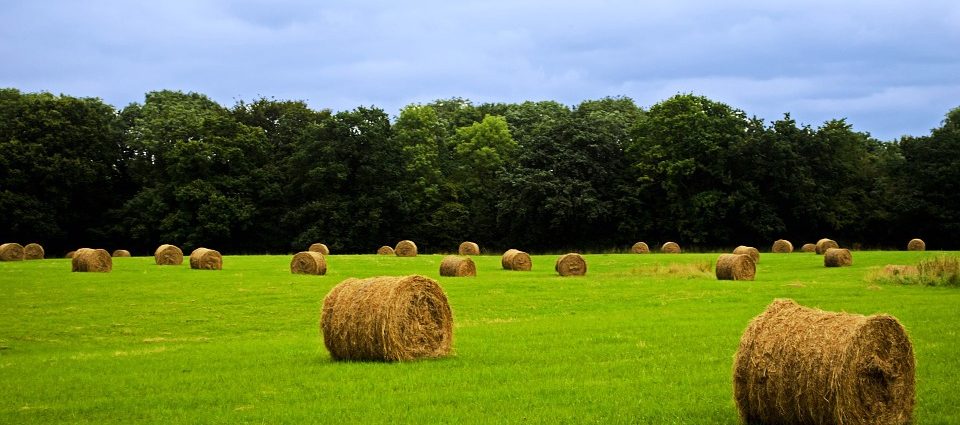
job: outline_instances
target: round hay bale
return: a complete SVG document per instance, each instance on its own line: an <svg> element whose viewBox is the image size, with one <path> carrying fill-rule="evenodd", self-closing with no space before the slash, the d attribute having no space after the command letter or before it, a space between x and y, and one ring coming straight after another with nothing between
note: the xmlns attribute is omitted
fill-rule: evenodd
<svg viewBox="0 0 960 425"><path fill-rule="evenodd" d="M24 247L17 243L5 243L0 246L0 261L20 261L24 260Z"/></svg>
<svg viewBox="0 0 960 425"><path fill-rule="evenodd" d="M72 272L108 272L112 271L112 259L109 252L103 249L81 248L77 250L72 258Z"/></svg>
<svg viewBox="0 0 960 425"><path fill-rule="evenodd" d="M191 269L216 270L222 270L222 256L218 251L201 247L194 250L190 255L189 260Z"/></svg>
<svg viewBox="0 0 960 425"><path fill-rule="evenodd" d="M462 256L473 255L480 255L480 250L478 244L473 242L465 241L459 245L458 253Z"/></svg>
<svg viewBox="0 0 960 425"><path fill-rule="evenodd" d="M802 245L800 250L803 252L815 253L816 251L816 245L812 243L807 243L803 245Z"/></svg>
<svg viewBox="0 0 960 425"><path fill-rule="evenodd" d="M179 265L183 263L183 254L180 248L176 246L168 244L164 244L155 249L155 261L157 265Z"/></svg>
<svg viewBox="0 0 960 425"><path fill-rule="evenodd" d="M815 249L816 255L823 255L828 249L833 248L839 248L839 245L834 241L830 239L824 238L819 240L816 244Z"/></svg>
<svg viewBox="0 0 960 425"><path fill-rule="evenodd" d="M555 266L555 270L562 276L581 276L586 274L587 270L587 265L585 260L579 253L569 253L558 257Z"/></svg>
<svg viewBox="0 0 960 425"><path fill-rule="evenodd" d="M394 250L396 256L401 257L414 257L418 255L417 247L415 243L409 240L403 240L398 242Z"/></svg>
<svg viewBox="0 0 960 425"><path fill-rule="evenodd" d="M772 244L771 252L776 253L793 253L794 248L791 242L783 239L779 239Z"/></svg>
<svg viewBox="0 0 960 425"><path fill-rule="evenodd" d="M112 253L113 258L114 257L131 257L131 253L127 250L120 249L116 250Z"/></svg>
<svg viewBox="0 0 960 425"><path fill-rule="evenodd" d="M329 249L325 244L321 243L313 243L308 249L308 251L315 252L317 252L325 256L329 255Z"/></svg>
<svg viewBox="0 0 960 425"><path fill-rule="evenodd" d="M476 267L473 261L468 257L454 256L450 255L443 258L440 267L440 275L450 277L463 277L476 276Z"/></svg>
<svg viewBox="0 0 960 425"><path fill-rule="evenodd" d="M640 254L649 253L650 251L649 246L644 242L636 242L631 248L631 252L633 253Z"/></svg>
<svg viewBox="0 0 960 425"><path fill-rule="evenodd" d="M852 265L852 257L851 252L847 249L831 248L826 250L824 257L824 267L840 267Z"/></svg>
<svg viewBox="0 0 960 425"><path fill-rule="evenodd" d="M72 250L73 251L68 251L64 256L64 258L73 258L75 255L76 251Z"/></svg>
<svg viewBox="0 0 960 425"><path fill-rule="evenodd" d="M314 251L303 251L294 255L289 266L292 274L300 274L325 275L327 269L327 265L324 257L320 252Z"/></svg>
<svg viewBox="0 0 960 425"><path fill-rule="evenodd" d="M331 290L324 299L320 324L325 346L334 360L355 360L398 361L446 356L450 353L452 342L453 317L446 295L435 280L419 275L398 277L385 276L363 279L346 279Z"/></svg>
<svg viewBox="0 0 960 425"><path fill-rule="evenodd" d="M908 251L925 251L925 241L916 238L909 241L907 248Z"/></svg>
<svg viewBox="0 0 960 425"><path fill-rule="evenodd" d="M508 249L502 256L501 262L502 264L502 268L506 270L521 271L530 271L532 267L532 261L530 256L525 252L514 249Z"/></svg>
<svg viewBox="0 0 960 425"><path fill-rule="evenodd" d="M753 319L743 334L734 361L734 396L742 423L794 424L907 424L911 422L915 399L915 361L911 343L904 329L895 317L884 315L865 316L854 314L826 312L801 306L789 299L778 299L769 305L764 312Z"/></svg>
<svg viewBox="0 0 960 425"><path fill-rule="evenodd" d="M742 254L721 254L717 260L715 270L717 280L754 280L756 272L756 266L750 255Z"/></svg>
<svg viewBox="0 0 960 425"><path fill-rule="evenodd" d="M760 254L759 250L754 247L743 246L741 245L734 249L733 254L739 254L748 255L752 259L755 264L758 264L760 259Z"/></svg>
<svg viewBox="0 0 960 425"><path fill-rule="evenodd" d="M681 248L677 243L673 242L665 242L661 247L661 253L677 254L681 253Z"/></svg>
<svg viewBox="0 0 960 425"><path fill-rule="evenodd" d="M381 246L377 251L378 256L379 255L388 255L392 256L396 254L393 248L389 246Z"/></svg>
<svg viewBox="0 0 960 425"><path fill-rule="evenodd" d="M44 259L45 251L43 247L37 243L30 243L24 247L24 260L35 260Z"/></svg>

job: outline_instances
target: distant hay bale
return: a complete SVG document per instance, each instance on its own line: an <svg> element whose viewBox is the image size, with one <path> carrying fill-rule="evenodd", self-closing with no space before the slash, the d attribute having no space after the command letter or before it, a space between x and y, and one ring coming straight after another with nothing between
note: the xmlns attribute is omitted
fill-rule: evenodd
<svg viewBox="0 0 960 425"><path fill-rule="evenodd" d="M803 245L802 244L801 251L804 252L809 252L813 253L816 252L816 245L812 243L807 243Z"/></svg>
<svg viewBox="0 0 960 425"><path fill-rule="evenodd" d="M17 243L5 243L0 246L0 261L20 261L24 260L24 247Z"/></svg>
<svg viewBox="0 0 960 425"><path fill-rule="evenodd" d="M155 261L157 265L179 265L183 263L183 253L179 247L168 244L162 244L155 251Z"/></svg>
<svg viewBox="0 0 960 425"><path fill-rule="evenodd" d="M388 255L392 256L396 254L393 248L389 246L381 246L377 251L378 256L379 255Z"/></svg>
<svg viewBox="0 0 960 425"><path fill-rule="evenodd" d="M113 258L114 257L131 257L131 253L127 250L120 249L116 250L112 253Z"/></svg>
<svg viewBox="0 0 960 425"><path fill-rule="evenodd" d="M440 275L448 277L463 277L476 276L476 267L471 258L451 255L443 258L440 267Z"/></svg>
<svg viewBox="0 0 960 425"><path fill-rule="evenodd" d="M847 249L831 248L826 250L824 257L824 267L837 267L852 266L852 257L851 252Z"/></svg>
<svg viewBox="0 0 960 425"><path fill-rule="evenodd" d="M649 247L645 242L637 242L632 246L631 251L633 253L639 254L648 253L650 252Z"/></svg>
<svg viewBox="0 0 960 425"><path fill-rule="evenodd" d="M734 254L721 254L717 260L715 270L717 280L754 280L756 272L756 264L748 254Z"/></svg>
<svg viewBox="0 0 960 425"><path fill-rule="evenodd" d="M826 312L801 306L791 300L777 299L752 321L742 335L735 358L733 380L734 396L742 424L907 424L911 422L915 399L915 361L911 343L904 329L895 317L887 315L864 316L855 314Z"/></svg>
<svg viewBox="0 0 960 425"><path fill-rule="evenodd" d="M914 239L910 240L907 247L908 251L925 251L925 243L923 240L919 239Z"/></svg>
<svg viewBox="0 0 960 425"><path fill-rule="evenodd" d="M328 247L325 244L321 243L313 243L308 249L308 251L315 252L317 252L325 256L329 255L330 252Z"/></svg>
<svg viewBox="0 0 960 425"><path fill-rule="evenodd" d="M741 245L734 249L733 254L739 254L748 255L752 259L755 264L758 264L760 259L760 253L758 249L754 247L743 246Z"/></svg>
<svg viewBox="0 0 960 425"><path fill-rule="evenodd" d="M506 270L521 271L530 271L532 267L532 261L530 256L525 252L514 249L508 249L502 256L501 262L502 264L502 268Z"/></svg>
<svg viewBox="0 0 960 425"><path fill-rule="evenodd" d="M414 257L418 255L417 245L413 241L407 240L403 240L398 242L394 250L396 256L401 257Z"/></svg>
<svg viewBox="0 0 960 425"><path fill-rule="evenodd" d="M291 261L290 266L291 273L296 274L301 274L324 275L327 270L327 264L324 257L320 252L314 251L303 251L294 255Z"/></svg>
<svg viewBox="0 0 960 425"><path fill-rule="evenodd" d="M458 253L462 256L471 255L480 255L480 250L478 244L473 242L465 241L459 245Z"/></svg>
<svg viewBox="0 0 960 425"><path fill-rule="evenodd" d="M109 252L103 249L81 248L77 250L72 258L72 272L108 272L112 271L112 259Z"/></svg>
<svg viewBox="0 0 960 425"><path fill-rule="evenodd" d="M70 258L72 259L75 255L76 251L74 250L70 250L72 251L68 251L64 256L64 258Z"/></svg>
<svg viewBox="0 0 960 425"><path fill-rule="evenodd" d="M385 276L363 279L348 278L332 289L324 299L321 316L321 330L325 345L334 360L402 361L423 358L443 357L450 353L452 342L453 317L447 298L439 284L435 280L419 275L398 277Z"/></svg>
<svg viewBox="0 0 960 425"><path fill-rule="evenodd" d="M821 255L825 254L826 251L831 248L839 248L839 245L834 241L830 239L824 238L818 241L815 247L816 254Z"/></svg>
<svg viewBox="0 0 960 425"><path fill-rule="evenodd" d="M681 248L677 243L673 242L665 242L661 247L661 252L664 253L677 254L681 253Z"/></svg>
<svg viewBox="0 0 960 425"><path fill-rule="evenodd" d="M24 260L35 260L44 259L45 255L45 251L43 247L37 243L30 243L24 247Z"/></svg>
<svg viewBox="0 0 960 425"><path fill-rule="evenodd" d="M190 255L189 261L191 269L214 270L222 270L222 256L218 251L201 247L194 250Z"/></svg>
<svg viewBox="0 0 960 425"><path fill-rule="evenodd" d="M771 252L776 253L793 253L794 248L791 242L783 239L779 239L772 244Z"/></svg>
<svg viewBox="0 0 960 425"><path fill-rule="evenodd" d="M585 275L587 271L587 265L584 257L577 253L569 253L558 257L555 266L555 270L562 276L578 276Z"/></svg>

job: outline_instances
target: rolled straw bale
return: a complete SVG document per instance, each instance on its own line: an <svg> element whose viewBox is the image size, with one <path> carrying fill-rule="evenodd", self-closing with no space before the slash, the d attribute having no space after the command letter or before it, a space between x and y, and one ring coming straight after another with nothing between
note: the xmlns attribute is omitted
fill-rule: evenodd
<svg viewBox="0 0 960 425"><path fill-rule="evenodd" d="M120 249L116 250L112 253L113 258L114 257L131 257L131 253L127 250Z"/></svg>
<svg viewBox="0 0 960 425"><path fill-rule="evenodd" d="M108 272L112 271L112 259L109 252L103 249L81 248L77 250L72 258L72 272Z"/></svg>
<svg viewBox="0 0 960 425"><path fill-rule="evenodd" d="M555 270L562 276L578 276L585 275L587 271L587 265L585 259L580 254L574 253L569 253L558 257L555 266Z"/></svg>
<svg viewBox="0 0 960 425"><path fill-rule="evenodd" d="M779 239L772 244L771 252L776 253L793 253L794 248L791 242L783 239Z"/></svg>
<svg viewBox="0 0 960 425"><path fill-rule="evenodd" d="M925 243L923 240L919 239L913 239L909 241L907 248L910 251L925 251Z"/></svg>
<svg viewBox="0 0 960 425"><path fill-rule="evenodd" d="M465 241L459 245L458 253L462 256L471 255L480 255L480 250L478 244L473 242Z"/></svg>
<svg viewBox="0 0 960 425"><path fill-rule="evenodd" d="M30 243L24 247L24 260L31 260L44 259L45 251L42 246L37 243Z"/></svg>
<svg viewBox="0 0 960 425"><path fill-rule="evenodd" d="M222 256L218 251L201 247L194 250L191 254L189 260L191 269L218 270L222 270Z"/></svg>
<svg viewBox="0 0 960 425"><path fill-rule="evenodd" d="M885 265L882 272L885 276L895 277L896 276L915 276L919 275L919 271L916 266L908 265Z"/></svg>
<svg viewBox="0 0 960 425"><path fill-rule="evenodd" d="M852 265L852 257L851 252L847 249L831 248L826 250L824 257L824 267L840 267Z"/></svg>
<svg viewBox="0 0 960 425"><path fill-rule="evenodd" d="M816 251L816 245L812 243L807 243L803 245L802 245L800 250L803 252L815 253Z"/></svg>
<svg viewBox="0 0 960 425"><path fill-rule="evenodd" d="M501 261L503 269L517 271L530 271L532 267L532 261L530 256L525 252L514 249L508 249L503 255Z"/></svg>
<svg viewBox="0 0 960 425"><path fill-rule="evenodd" d="M168 244L162 244L155 251L155 261L157 265L179 265L183 263L183 254L180 248L176 246Z"/></svg>
<svg viewBox="0 0 960 425"><path fill-rule="evenodd" d="M291 261L290 266L291 273L296 274L303 274L324 275L327 270L327 265L324 257L320 252L312 251L303 251L294 255Z"/></svg>
<svg viewBox="0 0 960 425"><path fill-rule="evenodd" d="M633 253L639 254L648 253L650 252L649 247L645 242L637 242L632 246L631 251Z"/></svg>
<svg viewBox="0 0 960 425"><path fill-rule="evenodd" d="M329 255L330 252L328 247L325 244L321 243L313 243L308 249L308 251L315 252L317 252L325 256Z"/></svg>
<svg viewBox="0 0 960 425"><path fill-rule="evenodd" d="M397 257L415 257L418 253L416 244L412 241L408 240L403 240L398 242L394 250Z"/></svg>
<svg viewBox="0 0 960 425"><path fill-rule="evenodd" d="M325 345L334 360L358 360L397 361L447 356L450 352L452 343L453 317L447 298L439 284L435 280L419 275L398 277L385 276L363 279L346 279L332 289L324 299L320 323Z"/></svg>
<svg viewBox="0 0 960 425"><path fill-rule="evenodd" d="M717 260L715 270L717 280L754 280L756 272L756 267L755 263L749 255L743 254L721 254Z"/></svg>
<svg viewBox="0 0 960 425"><path fill-rule="evenodd" d="M681 248L677 243L673 242L665 242L661 247L661 252L664 253L678 254L681 253Z"/></svg>
<svg viewBox="0 0 960 425"><path fill-rule="evenodd" d="M24 260L24 247L17 243L5 243L0 246L0 261L19 261Z"/></svg>
<svg viewBox="0 0 960 425"><path fill-rule="evenodd" d="M885 314L870 316L829 312L803 307L788 299L777 299L752 321L742 335L734 363L734 396L742 423L791 424L910 424L915 400L915 362L911 343L904 329L896 318Z"/></svg>
<svg viewBox="0 0 960 425"><path fill-rule="evenodd" d="M74 257L76 252L75 250L70 250L72 251L68 251L64 256L64 258L72 258Z"/></svg>
<svg viewBox="0 0 960 425"><path fill-rule="evenodd" d="M823 255L828 249L833 248L839 248L839 245L834 241L830 239L824 238L819 240L816 244L815 249L816 254Z"/></svg>
<svg viewBox="0 0 960 425"><path fill-rule="evenodd" d="M379 255L388 255L392 256L396 254L393 248L389 246L381 246L377 251L378 256Z"/></svg>
<svg viewBox="0 0 960 425"><path fill-rule="evenodd" d="M450 277L463 277L476 276L476 267L473 261L468 257L455 256L451 255L443 258L440 267L440 275Z"/></svg>
<svg viewBox="0 0 960 425"><path fill-rule="evenodd" d="M758 249L754 247L743 246L741 245L734 249L733 254L741 254L748 255L752 259L755 264L758 264L760 259L760 253Z"/></svg>

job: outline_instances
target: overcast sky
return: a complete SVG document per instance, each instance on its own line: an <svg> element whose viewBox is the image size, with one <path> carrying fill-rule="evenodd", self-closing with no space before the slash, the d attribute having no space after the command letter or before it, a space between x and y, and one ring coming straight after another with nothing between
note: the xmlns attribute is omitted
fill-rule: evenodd
<svg viewBox="0 0 960 425"><path fill-rule="evenodd" d="M607 96L628 96L646 108L678 92L704 95L771 121L789 111L797 121L815 126L830 118L846 118L858 129L887 141L904 134L922 135L938 125L948 110L960 106L960 1L697 1L310 1L144 1L0 0L0 87L97 97L118 107L143 100L146 91L169 89L200 92L227 106L262 96L306 100L312 107L339 110L374 105L395 116L403 105L452 97L470 98L474 103L555 100L570 105Z"/></svg>

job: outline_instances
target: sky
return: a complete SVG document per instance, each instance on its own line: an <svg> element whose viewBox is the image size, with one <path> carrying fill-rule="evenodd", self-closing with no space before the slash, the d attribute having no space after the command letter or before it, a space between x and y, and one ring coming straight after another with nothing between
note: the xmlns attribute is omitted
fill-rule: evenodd
<svg viewBox="0 0 960 425"><path fill-rule="evenodd" d="M0 87L99 98L119 108L134 102L142 103L146 92L165 89L200 92L225 106L262 97L305 101L314 109L348 110L361 106L377 106L394 117L406 105L460 96L478 103L553 100L572 106L586 100L625 95L645 109L680 92L702 95L771 121L789 112L798 122L816 127L826 120L844 118L856 129L883 140L929 134L952 108L960 107L960 2L955 0L733 1L521 1L304 1L292 0L266 1L170 1L0 0Z"/></svg>

